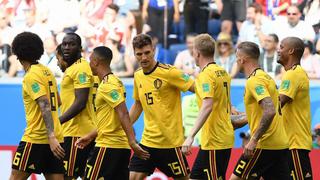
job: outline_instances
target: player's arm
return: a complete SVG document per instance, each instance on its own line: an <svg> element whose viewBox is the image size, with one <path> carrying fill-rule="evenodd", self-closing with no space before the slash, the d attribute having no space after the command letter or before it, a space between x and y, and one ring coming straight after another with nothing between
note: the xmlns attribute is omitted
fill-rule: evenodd
<svg viewBox="0 0 320 180"><path fill-rule="evenodd" d="M189 87L188 91L191 91L189 92L195 93L195 87L194 89L195 83L194 83Z"/></svg>
<svg viewBox="0 0 320 180"><path fill-rule="evenodd" d="M58 103L58 107L60 107L62 103L61 100L59 92L57 90L57 95Z"/></svg>
<svg viewBox="0 0 320 180"><path fill-rule="evenodd" d="M231 115L231 122L233 126L234 130L235 130L244 126L248 123L247 118L245 113L241 114L233 115Z"/></svg>
<svg viewBox="0 0 320 180"><path fill-rule="evenodd" d="M41 112L42 116L44 120L48 135L48 139L50 147L50 148L53 153L57 158L61 159L64 157L65 153L63 149L58 141L55 136L54 131L54 125L52 116L51 111L51 106L47 96L44 95L36 99L38 105L39 105Z"/></svg>
<svg viewBox="0 0 320 180"><path fill-rule="evenodd" d="M286 103L290 103L292 100L293 99L288 96L283 94L280 94L280 98L281 108L284 107Z"/></svg>
<svg viewBox="0 0 320 180"><path fill-rule="evenodd" d="M62 115L61 115L59 119L60 119L61 124L62 124L68 121L74 117L78 114L86 107L86 102L87 104L90 88L78 88L80 89L75 89L75 99L73 103L67 111Z"/></svg>
<svg viewBox="0 0 320 180"><path fill-rule="evenodd" d="M134 104L131 106L129 114L131 124L134 124L137 120L141 114L143 109L142 106L141 102L137 100L135 100Z"/></svg>
<svg viewBox="0 0 320 180"><path fill-rule="evenodd" d="M213 98L209 97L203 99L202 105L200 109L198 117L194 125L189 134L189 135L185 141L182 146L182 152L186 154L187 155L191 154L191 146L194 140L195 135L196 135L203 125L212 111L213 103Z"/></svg>
<svg viewBox="0 0 320 180"><path fill-rule="evenodd" d="M118 116L121 123L121 125L125 132L128 139L129 144L131 148L132 148L136 155L142 159L146 159L150 157L149 153L141 148L137 143L135 137L134 131L133 130L132 125L130 121L129 115L125 102L121 102L120 104L115 107L115 111L116 111Z"/></svg>
<svg viewBox="0 0 320 180"><path fill-rule="evenodd" d="M89 144L97 137L98 133L96 129L94 130L88 134L83 137L82 137L76 141L75 145L79 148L82 149L84 148Z"/></svg>
<svg viewBox="0 0 320 180"><path fill-rule="evenodd" d="M276 111L272 100L271 97L266 97L259 101L260 108L261 107L263 110L263 114L258 127L256 131L252 136L249 142L245 147L244 152L245 156L250 157L253 155L253 152L256 147L257 143L262 136L267 130L272 122L273 119L276 114Z"/></svg>

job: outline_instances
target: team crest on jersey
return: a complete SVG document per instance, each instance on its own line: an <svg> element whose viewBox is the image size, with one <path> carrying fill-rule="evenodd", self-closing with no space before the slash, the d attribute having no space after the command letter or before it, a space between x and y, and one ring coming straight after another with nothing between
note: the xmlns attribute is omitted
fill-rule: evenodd
<svg viewBox="0 0 320 180"><path fill-rule="evenodd" d="M112 100L116 101L117 100L120 98L119 94L116 90L112 90L110 94L110 95L112 99Z"/></svg>
<svg viewBox="0 0 320 180"><path fill-rule="evenodd" d="M191 77L187 74L184 73L183 72L182 77L186 83L190 78Z"/></svg>
<svg viewBox="0 0 320 180"><path fill-rule="evenodd" d="M40 91L40 87L38 83L36 82L31 85L32 89L33 92L36 93Z"/></svg>
<svg viewBox="0 0 320 180"><path fill-rule="evenodd" d="M286 90L288 90L290 86L290 80L284 80L281 85L281 89Z"/></svg>
<svg viewBox="0 0 320 180"><path fill-rule="evenodd" d="M158 89L162 86L162 80L161 80L157 78L154 82L154 86L157 90Z"/></svg>
<svg viewBox="0 0 320 180"><path fill-rule="evenodd" d="M86 82L87 78L87 76L85 72L84 72L80 74L79 73L78 77L80 84L82 84Z"/></svg>
<svg viewBox="0 0 320 180"><path fill-rule="evenodd" d="M264 94L264 87L260 85L256 87L255 86L255 90L258 95L260 95Z"/></svg>

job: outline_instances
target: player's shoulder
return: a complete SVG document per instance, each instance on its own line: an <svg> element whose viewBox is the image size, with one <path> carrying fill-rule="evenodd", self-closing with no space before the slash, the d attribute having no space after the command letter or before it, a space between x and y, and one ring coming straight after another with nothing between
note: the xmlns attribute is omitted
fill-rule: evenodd
<svg viewBox="0 0 320 180"><path fill-rule="evenodd" d="M176 67L169 64L159 63L158 62L158 67L162 69L167 70L176 69Z"/></svg>

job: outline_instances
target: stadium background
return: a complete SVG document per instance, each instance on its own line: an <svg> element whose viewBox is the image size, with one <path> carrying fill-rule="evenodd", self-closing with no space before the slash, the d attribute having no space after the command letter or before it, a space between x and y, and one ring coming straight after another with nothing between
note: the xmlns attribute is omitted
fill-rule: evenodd
<svg viewBox="0 0 320 180"><path fill-rule="evenodd" d="M23 105L21 87L21 78L8 79L2 78L0 81L0 112L1 116L0 135L0 180L4 179L8 179L11 169L11 160L16 147L22 136L25 125L24 109ZM311 102L312 128L318 123L320 123L320 81L311 81L310 88ZM231 101L234 106L241 111L244 111L243 98L245 80L240 80L236 79L232 81L231 94ZM238 158L242 151L241 146L242 142L239 133L248 130L248 125L235 131L235 143L227 174L229 175ZM314 175L314 180L320 179L320 150L312 150L311 157ZM130 108L133 102L132 96L133 86L133 79L123 79L127 92L127 106ZM143 129L143 117L141 116L134 126L138 140L140 140ZM196 155L197 147L195 147L192 155L188 157L190 166L191 166ZM156 173L149 179L165 179L167 178L160 173ZM42 177L31 176L33 177L30 179L41 179ZM182 96L183 96L190 93L183 93Z"/></svg>

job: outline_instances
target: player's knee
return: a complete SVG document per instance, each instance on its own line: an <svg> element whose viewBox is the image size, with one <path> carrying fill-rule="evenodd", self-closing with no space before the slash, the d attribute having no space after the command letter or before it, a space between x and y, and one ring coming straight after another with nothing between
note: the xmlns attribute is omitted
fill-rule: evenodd
<svg viewBox="0 0 320 180"><path fill-rule="evenodd" d="M12 168L11 174L9 179L12 180L27 180L27 178L31 175L28 173L24 172L13 169Z"/></svg>
<svg viewBox="0 0 320 180"><path fill-rule="evenodd" d="M132 180L143 180L146 176L147 178L147 174L146 173L136 172L130 172L130 174L129 179Z"/></svg>
<svg viewBox="0 0 320 180"><path fill-rule="evenodd" d="M177 180L189 180L189 175L186 176L177 178L174 179Z"/></svg>
<svg viewBox="0 0 320 180"><path fill-rule="evenodd" d="M242 179L234 174L232 174L229 180L240 180Z"/></svg>

